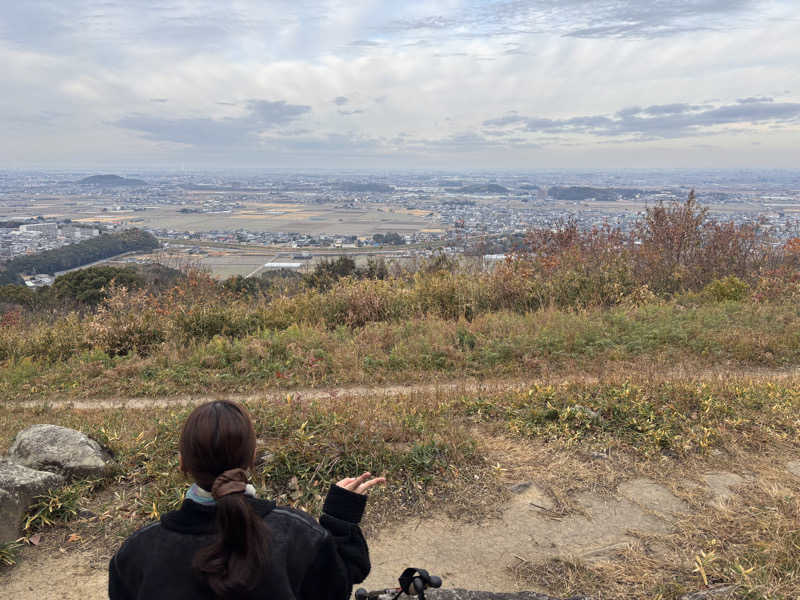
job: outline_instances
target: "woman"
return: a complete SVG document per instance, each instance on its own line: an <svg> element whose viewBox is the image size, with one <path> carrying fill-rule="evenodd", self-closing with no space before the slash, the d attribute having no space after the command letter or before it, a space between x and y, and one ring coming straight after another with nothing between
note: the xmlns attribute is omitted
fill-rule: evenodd
<svg viewBox="0 0 800 600"><path fill-rule="evenodd" d="M384 482L385 478L371 478L370 472L332 484L319 522L304 512L255 498L255 489L248 482L246 469L253 467L257 439L252 422L244 407L232 402L214 401L197 407L185 421L180 440L180 468L194 480L180 509L164 514L160 520L141 529L130 536L109 562L109 596L111 600L208 599L348 599L353 584L363 581L371 569L367 546L358 526L366 503L366 492L373 486Z"/></svg>

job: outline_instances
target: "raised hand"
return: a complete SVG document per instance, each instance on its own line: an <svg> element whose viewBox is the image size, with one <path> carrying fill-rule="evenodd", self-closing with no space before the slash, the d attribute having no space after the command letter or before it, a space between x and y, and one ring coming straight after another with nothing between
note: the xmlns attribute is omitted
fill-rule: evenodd
<svg viewBox="0 0 800 600"><path fill-rule="evenodd" d="M353 478L353 477L342 479L335 485L359 494L366 494L369 489L375 485L385 483L386 479L383 477L378 477L370 479L372 473L368 472L365 472L358 477Z"/></svg>

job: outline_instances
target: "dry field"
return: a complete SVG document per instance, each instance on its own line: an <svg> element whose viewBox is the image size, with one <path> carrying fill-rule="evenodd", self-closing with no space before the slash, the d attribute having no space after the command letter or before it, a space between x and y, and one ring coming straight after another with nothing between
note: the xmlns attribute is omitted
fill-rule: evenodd
<svg viewBox="0 0 800 600"><path fill-rule="evenodd" d="M114 202L104 199L75 201L51 199L43 201L32 199L23 206L0 207L0 212L8 219L41 215L47 218L70 219L82 223L124 223L141 227L153 227L196 232L219 230L228 231L243 229L258 232L297 232L315 234L368 236L377 233L393 231L409 233L439 225L426 211L408 210L400 206L371 204L364 208L338 208L334 205L296 203L256 202L243 202L242 207L231 213L215 213L203 214L178 212L183 208L200 208L202 198L195 198L199 203L185 206L172 205L152 206L142 211L114 210Z"/></svg>

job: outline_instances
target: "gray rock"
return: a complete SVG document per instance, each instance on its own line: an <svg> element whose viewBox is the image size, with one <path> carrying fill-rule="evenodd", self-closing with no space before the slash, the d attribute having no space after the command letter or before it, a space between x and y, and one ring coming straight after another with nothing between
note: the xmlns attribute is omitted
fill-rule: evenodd
<svg viewBox="0 0 800 600"><path fill-rule="evenodd" d="M722 471L720 472L713 472L703 475L703 479L717 500L724 500L733 496L735 492L731 488L735 486L740 485L746 481L742 476L730 472Z"/></svg>
<svg viewBox="0 0 800 600"><path fill-rule="evenodd" d="M97 443L79 431L55 425L39 424L30 427L18 433L9 451L9 459L34 469L49 471L68 477L101 477L107 473L111 463L111 455Z"/></svg>
<svg viewBox="0 0 800 600"><path fill-rule="evenodd" d="M685 513L689 512L689 506L683 501L678 498L665 486L646 478L638 478L621 483L617 489L622 496L654 512L664 514L674 514Z"/></svg>
<svg viewBox="0 0 800 600"><path fill-rule="evenodd" d="M39 471L17 464L5 459L0 459L0 544L19 538L19 526L33 498L44 493L49 489L61 485L65 479L60 475L48 472Z"/></svg>
<svg viewBox="0 0 800 600"><path fill-rule="evenodd" d="M526 481L525 482L521 482L514 484L509 487L509 490L513 493L517 494L521 493L525 491L532 486L532 482Z"/></svg>
<svg viewBox="0 0 800 600"><path fill-rule="evenodd" d="M571 408L577 413L582 413L588 416L592 421L602 422L603 420L602 416L598 412L580 404L576 404Z"/></svg>
<svg viewBox="0 0 800 600"><path fill-rule="evenodd" d="M786 464L787 470L791 473L799 477L800 477L800 461L792 461Z"/></svg>
<svg viewBox="0 0 800 600"><path fill-rule="evenodd" d="M688 594L681 597L681 600L723 600L732 597L738 586L732 585L721 584L710 587L712 588Z"/></svg>

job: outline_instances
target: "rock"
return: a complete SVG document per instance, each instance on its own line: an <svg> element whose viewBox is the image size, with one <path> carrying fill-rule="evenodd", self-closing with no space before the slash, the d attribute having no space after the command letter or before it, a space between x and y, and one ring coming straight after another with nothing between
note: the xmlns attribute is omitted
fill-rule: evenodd
<svg viewBox="0 0 800 600"><path fill-rule="evenodd" d="M18 433L9 451L9 458L18 463L34 469L49 471L68 477L101 477L107 473L111 463L111 455L97 443L79 431L59 426L47 424L39 424L30 427Z"/></svg>
<svg viewBox="0 0 800 600"><path fill-rule="evenodd" d="M532 482L526 481L527 482L522 482L511 485L508 489L513 493L518 494L523 492L532 486Z"/></svg>
<svg viewBox="0 0 800 600"><path fill-rule="evenodd" d="M598 412L580 404L575 404L572 408L573 411L577 413L582 413L589 417L592 421L602 422L603 420L602 416Z"/></svg>
<svg viewBox="0 0 800 600"><path fill-rule="evenodd" d="M720 584L707 589L692 593L682 596L680 600L723 600L727 598L733 598L733 594L738 587L735 585Z"/></svg>
<svg viewBox="0 0 800 600"><path fill-rule="evenodd" d="M790 461L786 466L788 471L796 476L800 477L800 461Z"/></svg>
<svg viewBox="0 0 800 600"><path fill-rule="evenodd" d="M704 475L703 479L717 500L723 500L733 496L734 493L731 487L744 483L744 478L737 474L729 472L712 472Z"/></svg>
<svg viewBox="0 0 800 600"><path fill-rule="evenodd" d="M19 525L34 497L43 494L49 489L63 483L64 479L61 475L32 469L12 462L5 459L0 459L0 544L17 539L19 535Z"/></svg>
<svg viewBox="0 0 800 600"><path fill-rule="evenodd" d="M620 495L654 512L665 514L677 514L689 512L689 507L685 502L675 496L667 487L645 478L638 478L621 483L618 488Z"/></svg>

